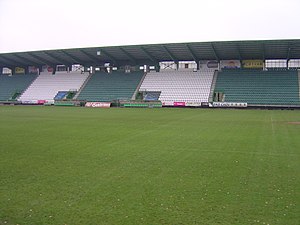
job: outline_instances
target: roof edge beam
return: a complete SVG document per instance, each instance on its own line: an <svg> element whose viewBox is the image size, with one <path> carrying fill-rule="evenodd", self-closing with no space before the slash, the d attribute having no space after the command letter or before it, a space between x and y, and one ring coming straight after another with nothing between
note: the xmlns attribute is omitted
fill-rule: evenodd
<svg viewBox="0 0 300 225"><path fill-rule="evenodd" d="M80 64L80 62L81 60L74 56L64 50L59 51L61 52L70 58L75 62L73 63L76 63Z"/></svg>
<svg viewBox="0 0 300 225"><path fill-rule="evenodd" d="M55 65L55 63L49 61L44 59L41 57L36 55L32 52L28 52L29 55L34 58L45 64L50 66L51 65Z"/></svg>
<svg viewBox="0 0 300 225"><path fill-rule="evenodd" d="M287 54L287 58L286 58L288 62L290 59L291 52L292 50L290 46L288 48Z"/></svg>
<svg viewBox="0 0 300 225"><path fill-rule="evenodd" d="M113 56L105 50L104 49L100 49L101 52L109 58L110 58L110 59L114 64L118 65L118 60Z"/></svg>
<svg viewBox="0 0 300 225"><path fill-rule="evenodd" d="M198 58L192 49L189 44L186 44L186 46L189 52L196 63L198 64L199 59Z"/></svg>
<svg viewBox="0 0 300 225"><path fill-rule="evenodd" d="M262 51L262 57L265 62L266 58L265 54L266 56L265 51L265 45L266 44L262 43L262 49L261 47Z"/></svg>
<svg viewBox="0 0 300 225"><path fill-rule="evenodd" d="M129 61L133 62L136 66L137 62L136 59L129 53L123 48L121 47L118 48L131 60Z"/></svg>
<svg viewBox="0 0 300 225"><path fill-rule="evenodd" d="M10 59L7 57L3 55L1 55L2 59L3 59L8 62L12 62L13 64L11 65L15 64L21 66L26 66L26 64L19 62L21 61L15 61L17 60Z"/></svg>
<svg viewBox="0 0 300 225"><path fill-rule="evenodd" d="M38 66L42 64L36 62L35 60L35 62L29 59L24 58L26 57L20 56L16 54L15 57L16 57L22 60L29 62L29 64L31 64L33 66Z"/></svg>
<svg viewBox="0 0 300 225"><path fill-rule="evenodd" d="M242 57L239 44L237 42L236 46L238 55L240 61L242 61L243 58Z"/></svg>
<svg viewBox="0 0 300 225"><path fill-rule="evenodd" d="M158 60L153 57L151 53L150 55L150 52L143 47L140 47L140 48L147 56L151 61L157 64L158 62Z"/></svg>
<svg viewBox="0 0 300 225"><path fill-rule="evenodd" d="M4 60L4 62L2 57L2 60L0 57L0 63L3 68L6 67L14 67L14 65L9 62L8 63L6 62L5 61L8 61L4 59Z"/></svg>
<svg viewBox="0 0 300 225"><path fill-rule="evenodd" d="M213 51L213 53L217 61L220 61L220 57L219 57L217 52L213 43L211 43L211 47Z"/></svg>
<svg viewBox="0 0 300 225"><path fill-rule="evenodd" d="M168 48L164 45L162 45L162 46L169 56L174 62L178 62L179 61Z"/></svg>
<svg viewBox="0 0 300 225"><path fill-rule="evenodd" d="M55 60L57 60L61 62L65 65L67 66L68 65L74 64L73 63L69 61L70 62L68 62L64 60L59 57L55 56L52 56L54 55L46 51L43 51L43 53Z"/></svg>
<svg viewBox="0 0 300 225"><path fill-rule="evenodd" d="M97 63L95 64L101 63L100 59L98 59L98 58L94 56L89 53L88 53L82 49L78 50L81 52L89 58L95 63Z"/></svg>

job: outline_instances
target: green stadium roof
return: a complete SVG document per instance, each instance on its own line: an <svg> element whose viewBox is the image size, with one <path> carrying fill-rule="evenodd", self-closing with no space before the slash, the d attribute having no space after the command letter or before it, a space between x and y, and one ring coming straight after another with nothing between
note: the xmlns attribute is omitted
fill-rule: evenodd
<svg viewBox="0 0 300 225"><path fill-rule="evenodd" d="M264 60L269 59L300 59L300 39L292 40L272 40L238 41L204 42L179 43L161 44L135 45L102 47L80 48L36 51L9 53L4 53L0 54L0 67L7 67L11 68L19 66L23 67L28 66L57 65L63 64L66 65L79 64L87 66L96 65L100 66L107 62L117 66L128 65L154 65L162 61L188 61L211 60L231 60L260 59ZM96 54L100 51L100 55Z"/></svg>

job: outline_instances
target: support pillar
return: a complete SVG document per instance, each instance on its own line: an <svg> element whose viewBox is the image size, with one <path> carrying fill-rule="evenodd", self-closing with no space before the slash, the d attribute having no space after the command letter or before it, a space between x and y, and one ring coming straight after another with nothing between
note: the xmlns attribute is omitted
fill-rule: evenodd
<svg viewBox="0 0 300 225"><path fill-rule="evenodd" d="M198 61L196 61L197 69L198 72L200 69L200 62Z"/></svg>
<svg viewBox="0 0 300 225"><path fill-rule="evenodd" d="M57 65L51 65L51 66L53 69L53 73L51 74L55 74L56 73L56 69Z"/></svg>
<svg viewBox="0 0 300 225"><path fill-rule="evenodd" d="M158 64L156 65L155 66L156 72L160 72L160 65Z"/></svg>
<svg viewBox="0 0 300 225"><path fill-rule="evenodd" d="M11 69L12 71L12 75L13 75L17 74L15 73L16 67L12 67Z"/></svg>
<svg viewBox="0 0 300 225"><path fill-rule="evenodd" d="M25 75L28 75L29 73L29 69L27 65L24 69L25 71Z"/></svg>
<svg viewBox="0 0 300 225"><path fill-rule="evenodd" d="M42 74L40 73L43 72L43 66L41 65L39 66L38 67L39 71L38 75Z"/></svg>

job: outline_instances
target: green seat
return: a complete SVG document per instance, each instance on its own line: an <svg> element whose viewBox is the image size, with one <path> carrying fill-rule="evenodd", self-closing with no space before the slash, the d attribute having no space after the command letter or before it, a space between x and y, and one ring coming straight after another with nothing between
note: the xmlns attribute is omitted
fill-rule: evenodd
<svg viewBox="0 0 300 225"><path fill-rule="evenodd" d="M4 75L0 75L0 101L3 101L14 100L14 96L15 98L17 93L18 93L18 96L30 85L37 76L35 75L16 75L10 76Z"/></svg>
<svg viewBox="0 0 300 225"><path fill-rule="evenodd" d="M81 100L94 101L101 101L124 100L129 100L133 95L139 83L143 76L143 72L135 72L127 73L115 71L109 74L104 72L98 72L93 75L90 79L77 98Z"/></svg>
<svg viewBox="0 0 300 225"><path fill-rule="evenodd" d="M297 71L280 71L275 70L269 71L247 70L225 70L218 73L217 81L216 82L215 91L223 92L225 95L225 102L246 102L249 104L280 104L285 105L296 104L300 104L299 97L299 87L298 76Z"/></svg>

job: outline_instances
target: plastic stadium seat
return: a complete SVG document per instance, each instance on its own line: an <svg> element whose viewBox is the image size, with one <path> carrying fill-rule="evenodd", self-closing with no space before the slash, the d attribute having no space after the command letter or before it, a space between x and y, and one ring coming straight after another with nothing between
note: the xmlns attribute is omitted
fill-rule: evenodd
<svg viewBox="0 0 300 225"><path fill-rule="evenodd" d="M224 70L218 74L217 80L216 82L215 91L223 92L225 95L225 102L246 102L249 104L280 104L284 105L289 104L299 104L299 89L298 76L297 71L275 70L270 71L248 70Z"/></svg>
<svg viewBox="0 0 300 225"><path fill-rule="evenodd" d="M214 70L202 70L204 71L191 72L179 71L151 72L147 74L139 90L156 91L160 91L161 93L159 100L163 102L181 101L188 102L208 102L211 87L214 74Z"/></svg>
<svg viewBox="0 0 300 225"><path fill-rule="evenodd" d="M89 74L59 72L55 75L47 74L40 74L37 78L21 96L19 99L21 101L29 101L42 100L53 101L56 94L60 91L79 90L87 78Z"/></svg>
<svg viewBox="0 0 300 225"><path fill-rule="evenodd" d="M123 100L121 99L127 100L131 99L138 85L144 74L143 72L133 72L129 73L114 71L110 74L103 72L96 72L90 79L79 95L78 99L90 101L102 101Z"/></svg>

